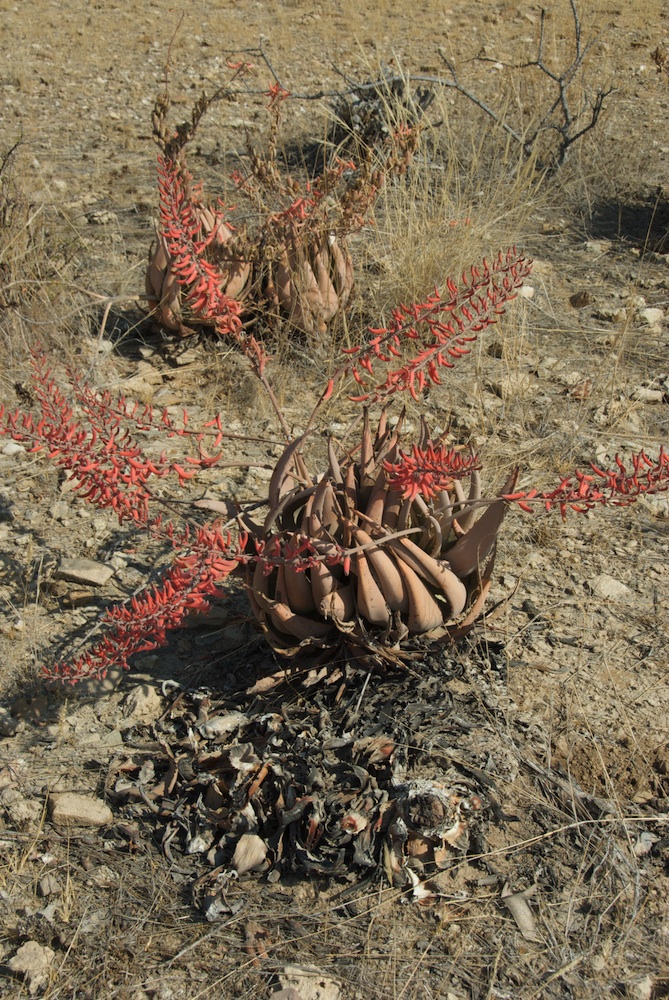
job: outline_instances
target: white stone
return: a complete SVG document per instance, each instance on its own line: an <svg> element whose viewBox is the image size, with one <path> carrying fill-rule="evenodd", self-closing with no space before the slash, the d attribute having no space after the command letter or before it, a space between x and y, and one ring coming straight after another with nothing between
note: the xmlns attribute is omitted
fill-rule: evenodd
<svg viewBox="0 0 669 1000"><path fill-rule="evenodd" d="M78 826L91 826L96 827L110 825L113 821L113 815L110 808L99 799L69 792L52 795L49 800L51 819L54 824L67 827Z"/></svg>
<svg viewBox="0 0 669 1000"><path fill-rule="evenodd" d="M55 957L55 952L51 949L31 940L22 945L8 963L9 970L23 976L28 986L29 991L32 996L43 986L48 983L50 967Z"/></svg>
<svg viewBox="0 0 669 1000"><path fill-rule="evenodd" d="M132 689L125 698L122 708L124 717L134 722L141 722L150 723L154 721L162 714L163 708L162 700L155 687L147 684L141 684Z"/></svg>
<svg viewBox="0 0 669 1000"><path fill-rule="evenodd" d="M621 601L630 601L633 596L633 591L623 583L608 574L604 573L588 581L588 584L593 594L599 598Z"/></svg>
<svg viewBox="0 0 669 1000"><path fill-rule="evenodd" d="M226 736L248 722L248 716L236 711L232 711L224 715L214 716L199 725L199 731L206 739L214 739L218 737Z"/></svg>
<svg viewBox="0 0 669 1000"><path fill-rule="evenodd" d="M232 866L240 876L248 871L253 871L264 864L268 849L266 842L259 835L246 833L242 835L237 843L232 861Z"/></svg>
<svg viewBox="0 0 669 1000"><path fill-rule="evenodd" d="M652 979L648 974L642 978L637 979L628 985L629 996L637 1000L650 1000L653 995L653 990L654 984Z"/></svg>
<svg viewBox="0 0 669 1000"><path fill-rule="evenodd" d="M63 557L55 574L55 578L71 582L96 586L103 586L110 578L114 572L111 567L94 560L83 557L75 558L69 558Z"/></svg>
<svg viewBox="0 0 669 1000"><path fill-rule="evenodd" d="M648 307L640 310L637 314L638 318L646 325L652 325L660 323L664 317L664 311L659 308Z"/></svg>
<svg viewBox="0 0 669 1000"><path fill-rule="evenodd" d="M26 451L25 447L17 442L9 441L4 446L2 449L2 454L9 457L13 457Z"/></svg>
<svg viewBox="0 0 669 1000"><path fill-rule="evenodd" d="M637 386L632 390L631 397L635 400L648 403L663 403L665 394L661 389L654 389L643 386Z"/></svg>
<svg viewBox="0 0 669 1000"><path fill-rule="evenodd" d="M283 990L295 990L302 1000L338 1000L341 995L340 986L330 977L320 973L317 969L312 967L293 965L287 965L278 975L279 982Z"/></svg>

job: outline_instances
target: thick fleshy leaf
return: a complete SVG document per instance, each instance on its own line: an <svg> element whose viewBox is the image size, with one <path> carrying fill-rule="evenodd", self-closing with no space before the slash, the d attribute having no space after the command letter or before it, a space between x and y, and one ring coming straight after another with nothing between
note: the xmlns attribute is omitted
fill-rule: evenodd
<svg viewBox="0 0 669 1000"><path fill-rule="evenodd" d="M507 507L506 502L500 499L491 503L469 531L465 534L444 554L453 572L463 580L476 570L483 570L494 545L500 528L505 516ZM512 493L518 476L518 469L515 469L509 477L502 491L505 495Z"/></svg>

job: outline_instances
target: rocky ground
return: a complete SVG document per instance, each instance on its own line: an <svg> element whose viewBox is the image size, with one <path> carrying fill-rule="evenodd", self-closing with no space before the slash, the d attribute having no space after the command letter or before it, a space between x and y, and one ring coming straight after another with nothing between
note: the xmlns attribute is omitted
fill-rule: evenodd
<svg viewBox="0 0 669 1000"><path fill-rule="evenodd" d="M567 517L510 513L505 523L491 603L500 607L461 649L433 651L407 676L252 694L243 691L276 668L236 582L207 619L193 619L165 649L138 656L129 675L64 690L43 686L40 664L71 656L109 604L129 596L165 563L169 553L80 501L44 458L0 445L0 675L5 693L0 719L0 991L9 996L159 998L255 997L576 998L607 995L653 1000L669 995L669 761L668 502L662 495L628 508ZM90 6L73 1L6 6L0 92L0 154L22 143L2 174L6 239L0 256L1 398L12 406L29 404L28 347L40 342L59 366L74 364L90 382L178 412L187 404L194 425L221 410L228 431L254 433L265 442L230 442L228 459L257 464L209 471L198 482L213 495L251 501L265 489L281 440L263 397L235 353L205 337L176 345L149 328L139 302L156 198L150 115L169 51L175 115L185 117L199 90L219 84L229 53L258 46L295 97L287 125L292 146L319 138L312 94L373 74L380 63L453 82L443 56L454 62L459 81L515 125L552 90L540 70L516 68L537 55L540 9L498 4L340 6L337 11L307 2L233 3L177 13L164 2ZM471 164L478 184L448 196L456 219L472 213L471 236L444 236L447 217L400 215L391 198L378 207L377 227L356 238L354 252L362 263L354 316L360 321L387 307L412 258L427 284L514 240L536 259L529 292L423 408L433 425L447 426L480 449L492 490L518 462L526 484L551 485L575 467L667 443L669 384L667 211L669 79L662 68L669 7L592 1L580 10L584 39L602 33L584 65L589 93L614 87L597 127L573 147L563 169L532 193L485 142L494 129L466 97L447 87L432 118L438 140L414 174L447 173L455 157ZM215 186L244 147L245 129L262 128L265 99L260 92L215 107L191 159L191 168ZM283 343L272 371L288 422L297 433L327 370L329 345L315 358ZM257 807L233 835L221 836L207 774L226 773L241 816L251 787ZM556 3L549 12L544 53L551 66L568 66L574 27L569 4ZM447 818L464 826L452 843L415 809L425 790L453 793ZM400 878L395 868L401 819L412 831L414 863ZM308 818L320 809L334 819L321 843L309 843ZM344 422L353 405L338 399L324 420L324 431ZM341 840L341 819L356 814L354 836ZM392 818L377 835L373 825L386 808Z"/></svg>

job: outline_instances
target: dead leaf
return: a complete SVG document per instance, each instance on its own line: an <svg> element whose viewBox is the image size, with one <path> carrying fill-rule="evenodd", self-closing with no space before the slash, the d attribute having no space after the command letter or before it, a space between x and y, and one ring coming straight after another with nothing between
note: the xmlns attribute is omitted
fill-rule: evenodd
<svg viewBox="0 0 669 1000"><path fill-rule="evenodd" d="M271 937L269 932L259 924L253 921L248 921L245 927L245 950L252 959L255 966L260 965L259 959L266 960L269 958L266 945L271 943Z"/></svg>
<svg viewBox="0 0 669 1000"><path fill-rule="evenodd" d="M537 887L536 883L523 892L510 893L508 882L502 889L501 898L513 917L524 939L533 942L541 942L541 938L538 933L533 914L526 900L536 892Z"/></svg>

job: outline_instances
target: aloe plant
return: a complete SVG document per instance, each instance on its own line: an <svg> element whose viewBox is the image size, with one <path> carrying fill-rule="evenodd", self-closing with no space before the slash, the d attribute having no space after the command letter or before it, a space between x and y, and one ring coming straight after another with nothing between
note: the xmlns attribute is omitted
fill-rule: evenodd
<svg viewBox="0 0 669 1000"><path fill-rule="evenodd" d="M269 491L267 516L262 526L243 516L242 523L255 545L257 558L246 567L246 578L251 605L273 649L283 655L329 661L344 656L377 668L413 659L417 640L463 637L477 619L489 590L498 533L507 507L501 499L480 507L481 483L477 459L432 442L425 422L410 457L400 450L402 418L391 429L384 409L373 435L368 414L365 410L360 446L340 460L331 441L326 471L315 483L307 473L299 454L300 440L290 445L276 467ZM515 471L505 486L506 493L514 488ZM461 482L466 477L471 481L466 495Z"/></svg>
<svg viewBox="0 0 669 1000"><path fill-rule="evenodd" d="M364 225L386 175L405 168L415 151L420 130L418 125L400 127L375 165L371 151L359 164L335 157L317 176L301 184L277 166L277 148L283 103L291 95L277 83L267 91L270 125L266 151L260 152L248 143L245 168L230 175L234 185L251 210L254 220L236 229L225 211L205 202L201 185L195 184L186 164L186 147L195 135L199 122L217 96L200 98L193 109L190 120L173 131L168 128L169 95L161 94L153 110L154 136L160 147L158 163L160 218L146 273L146 289L148 308L160 325L183 336L191 334L197 324L214 326L220 335L238 334L241 315L281 313L289 326L306 335L312 344L327 330L332 320L346 309L354 288L353 266L347 238Z"/></svg>
<svg viewBox="0 0 669 1000"><path fill-rule="evenodd" d="M445 371L466 357L470 343L502 313L529 273L532 263L513 249L447 285L447 293L395 308L388 326L370 329L364 342L347 350L314 406L303 435L293 438L266 371L268 360L259 343L241 328L229 325L273 405L287 444L272 473L267 496L236 512L228 501L203 501L186 510L185 522L175 523L179 509L155 493L155 480L184 487L203 469L224 465L227 433L220 415L198 428L169 414L91 389L79 375L69 374L69 392L62 389L43 355L33 354L33 410L0 408L0 433L35 451L45 451L70 477L81 497L173 546L175 559L161 581L104 614L105 636L70 662L47 665L47 674L71 682L104 675L112 667L127 667L132 654L157 647L191 613L206 613L209 599L232 573L243 574L251 607L273 648L289 661L284 677L295 660L329 666L344 659L369 669L401 668L432 641L456 641L473 626L483 610L490 586L499 529L509 506L580 512L607 505L622 506L669 489L669 454L662 447L656 459L642 452L610 469L575 470L552 490L516 489L516 469L498 493L484 498L480 459L465 448L446 444L444 437L433 438L423 420L416 440L405 442L401 415L393 426L388 409L382 409L374 427L366 407L339 441L329 440L326 468L318 476L309 470L305 457L307 439L332 393L349 388L353 402L388 402L396 393L408 392L418 400L426 385L439 385ZM140 438L158 433L194 446L180 459L146 457ZM196 507L224 515L226 523L193 519Z"/></svg>

